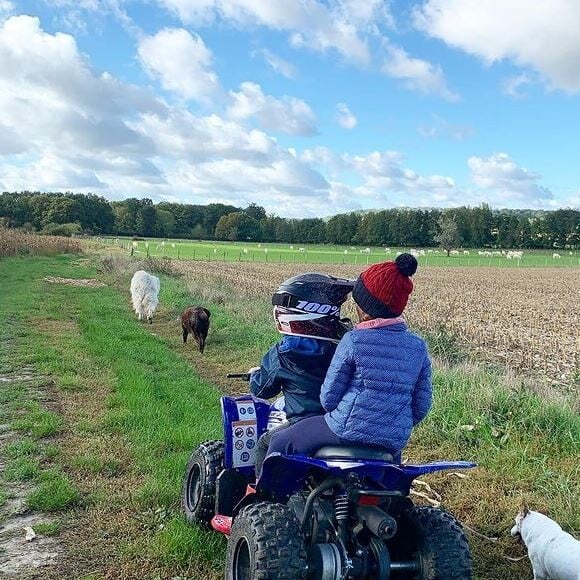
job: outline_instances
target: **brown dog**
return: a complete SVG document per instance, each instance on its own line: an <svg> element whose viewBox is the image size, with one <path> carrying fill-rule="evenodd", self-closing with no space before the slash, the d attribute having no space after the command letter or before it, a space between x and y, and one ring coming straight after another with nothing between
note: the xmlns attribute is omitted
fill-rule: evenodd
<svg viewBox="0 0 580 580"><path fill-rule="evenodd" d="M205 308L198 306L193 306L184 310L181 316L181 323L183 331L183 343L185 344L187 341L188 334L192 334L199 346L200 353L204 353L205 343L209 328L210 311Z"/></svg>

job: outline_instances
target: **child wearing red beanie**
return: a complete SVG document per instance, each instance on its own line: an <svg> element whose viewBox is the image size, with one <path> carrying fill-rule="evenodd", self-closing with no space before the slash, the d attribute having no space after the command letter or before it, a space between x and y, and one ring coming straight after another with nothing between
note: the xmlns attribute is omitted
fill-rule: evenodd
<svg viewBox="0 0 580 580"><path fill-rule="evenodd" d="M396 462L400 462L400 453L407 443L413 429L428 413L432 401L431 362L425 341L409 331L402 316L413 288L411 277L417 269L416 258L409 254L400 254L395 261L372 265L359 276L352 293L360 321L353 330L345 334L334 355L321 390L321 402L327 414L304 419L299 424L274 435L267 453L298 454L309 454L326 445L360 444L379 447L392 453Z"/></svg>

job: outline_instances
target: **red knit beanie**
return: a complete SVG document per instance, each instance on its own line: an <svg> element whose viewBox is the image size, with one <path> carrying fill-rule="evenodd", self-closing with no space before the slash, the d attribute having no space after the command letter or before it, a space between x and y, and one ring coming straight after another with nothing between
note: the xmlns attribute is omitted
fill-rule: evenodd
<svg viewBox="0 0 580 580"><path fill-rule="evenodd" d="M406 253L398 256L394 262L385 262L373 265L367 268L358 278L352 293L354 300L363 311L374 318L392 318L400 315L406 307L409 296L413 289L413 283L410 278L416 271L418 265L415 257Z"/></svg>

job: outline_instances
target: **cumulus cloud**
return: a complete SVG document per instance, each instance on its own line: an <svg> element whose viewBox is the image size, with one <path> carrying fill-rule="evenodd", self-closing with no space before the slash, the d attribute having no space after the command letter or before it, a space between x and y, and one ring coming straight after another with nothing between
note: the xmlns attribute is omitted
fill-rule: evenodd
<svg viewBox="0 0 580 580"><path fill-rule="evenodd" d="M231 104L228 109L228 116L233 119L241 121L251 118L255 118L262 128L270 131L286 133L292 135L311 136L317 133L316 118L312 110L307 103L294 97L284 96L280 99L264 94L259 84L248 82L241 83L239 92L230 91Z"/></svg>
<svg viewBox="0 0 580 580"><path fill-rule="evenodd" d="M342 128L347 129L351 129L355 128L358 122L357 118L350 110L347 104L343 103L338 103L336 107L337 113L337 121Z"/></svg>
<svg viewBox="0 0 580 580"><path fill-rule="evenodd" d="M516 207L545 207L554 196L550 190L540 184L541 175L520 166L505 153L496 153L488 157L469 157L468 166L471 172L471 178L476 187L489 191L497 205Z"/></svg>
<svg viewBox="0 0 580 580"><path fill-rule="evenodd" d="M268 65L276 72L287 78L292 79L296 78L298 74L296 67L291 63L280 57L268 49L264 49L256 51L251 54L261 56Z"/></svg>
<svg viewBox="0 0 580 580"><path fill-rule="evenodd" d="M414 17L416 26L431 36L442 40L447 44L480 58L489 64L506 59L519 66L533 68L546 78L550 87L573 92L580 92L580 38L578 34L580 27L580 3L576 0L552 0L548 2L529 2L525 0L505 0L501 2L474 0L425 0L421 6L415 10Z"/></svg>
<svg viewBox="0 0 580 580"><path fill-rule="evenodd" d="M175 93L181 97L198 101L207 102L221 89L216 73L212 69L212 54L198 35L194 35L182 28L166 28L154 35L142 38L139 43L138 52L139 58L145 69L152 77L159 79L164 89Z"/></svg>
<svg viewBox="0 0 580 580"><path fill-rule="evenodd" d="M263 26L273 30L289 32L292 46L303 47L322 52L335 49L345 60L361 64L365 64L371 61L366 41L360 37L356 25L348 18L354 11L347 9L349 2L340 2L334 10L324 3L311 0L157 0L163 5L176 14L184 23L197 26L211 23L218 19L241 27Z"/></svg>
<svg viewBox="0 0 580 580"><path fill-rule="evenodd" d="M273 137L258 129L248 129L234 119L225 119L215 114L203 116L194 114L181 105L170 106L144 89L120 82L107 73L97 74L81 55L72 36L60 33L50 34L42 30L37 18L20 16L11 18L0 25L0 169L2 188L10 190L31 188L101 192L112 198L129 194L203 203L213 200L239 204L261 200L272 211L283 211L290 215L320 214L329 204L331 186L320 173L279 145ZM302 203L291 203L294 196L301 196ZM297 128L293 120L286 120L290 129Z"/></svg>
<svg viewBox="0 0 580 580"><path fill-rule="evenodd" d="M401 81L408 88L429 95L435 95L441 97L450 102L455 102L459 100L459 96L448 88L445 76L440 66L431 63L425 60L411 57L403 48L391 45L386 45L386 50L387 56L382 68L383 73L393 78Z"/></svg>
<svg viewBox="0 0 580 580"><path fill-rule="evenodd" d="M451 177L439 175L423 175L405 166L404 156L398 151L375 151L364 155L336 154L327 148L317 147L302 154L301 159L313 166L328 170L333 177L332 186L335 193L339 191L343 197L349 192L359 203L365 200L365 205L380 206L394 205L405 206L456 205L465 203L464 195ZM355 183L347 184L341 179L346 174L355 175Z"/></svg>

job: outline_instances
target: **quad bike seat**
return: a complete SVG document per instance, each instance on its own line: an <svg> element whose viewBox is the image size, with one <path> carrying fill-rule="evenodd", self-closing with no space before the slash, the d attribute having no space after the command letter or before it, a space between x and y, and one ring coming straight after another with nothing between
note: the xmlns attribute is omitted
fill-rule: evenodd
<svg viewBox="0 0 580 580"><path fill-rule="evenodd" d="M379 461L392 462L394 461L393 455L383 449L376 447L357 445L351 445L347 446L323 446L314 453L315 458L330 460L351 459L362 459Z"/></svg>

